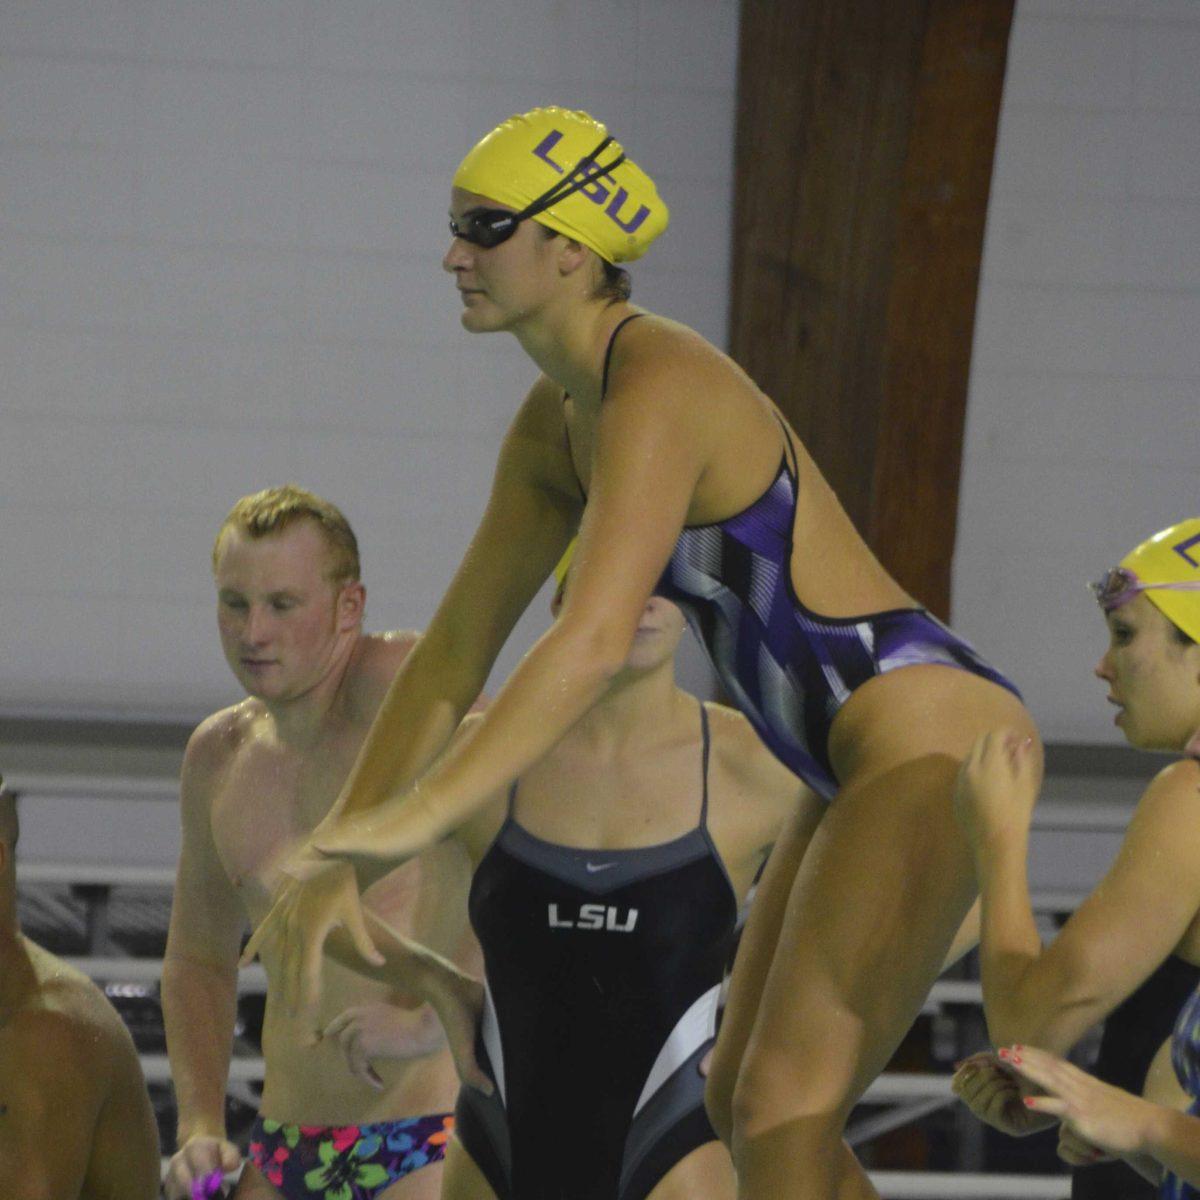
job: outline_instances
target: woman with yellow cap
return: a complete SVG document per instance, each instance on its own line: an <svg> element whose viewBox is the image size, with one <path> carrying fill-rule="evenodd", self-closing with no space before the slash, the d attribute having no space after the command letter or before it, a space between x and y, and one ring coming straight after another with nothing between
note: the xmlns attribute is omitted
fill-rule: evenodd
<svg viewBox="0 0 1200 1200"><path fill-rule="evenodd" d="M1095 1160L1097 1146L1128 1158L1151 1178L1163 1177L1162 1197L1200 1196L1200 1121L1165 1112L1069 1069L1055 1059L1128 996L1172 953L1200 966L1200 518L1190 518L1144 541L1093 587L1109 625L1110 645L1095 670L1118 709L1115 721L1133 746L1185 755L1155 775L1138 804L1118 855L1105 877L1048 947L1042 946L1030 904L1026 871L1030 819L1040 780L1023 736L997 731L981 737L962 769L955 803L972 848L983 897L981 954L984 1000L990 1036L1002 1057L1038 1084L1053 1090L1049 1099L1022 1106L1014 1081L987 1056L970 1059L957 1074L955 1088L979 1116L1011 1133L1024 1133L1063 1118L1065 1157L1074 1162ZM1171 1046L1175 1072L1194 1113L1200 1112L1200 996L1199 989L1182 1009Z"/></svg>
<svg viewBox="0 0 1200 1200"><path fill-rule="evenodd" d="M772 403L730 359L683 325L632 307L623 262L637 258L667 225L668 213L652 182L601 124L584 113L546 107L506 120L467 155L453 179L446 267L459 290L467 330L511 332L541 372L509 428L482 524L422 641L405 662L332 820L314 836L313 853L340 860L321 870L305 863L250 946L284 931L296 957L295 978L315 987L324 937L341 923L368 949L353 886L438 840L538 759L602 696L625 659L648 596L658 592L682 606L710 654L728 693L779 758L831 803L817 825L798 827L776 847L742 946L710 1081L710 1113L734 1151L741 1195L752 1200L876 1196L841 1137L846 1116L907 1031L976 893L969 848L953 818L952 793L958 765L980 732L1004 724L1036 739L1036 730L1013 686L903 591L869 552L805 449ZM561 618L524 658L470 738L430 767L481 686L511 629L577 530L580 539Z"/></svg>

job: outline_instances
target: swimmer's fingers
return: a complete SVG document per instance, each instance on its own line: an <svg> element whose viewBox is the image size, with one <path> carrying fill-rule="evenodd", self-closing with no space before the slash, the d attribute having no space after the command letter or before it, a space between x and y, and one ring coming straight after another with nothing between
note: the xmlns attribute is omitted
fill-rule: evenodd
<svg viewBox="0 0 1200 1200"><path fill-rule="evenodd" d="M381 1080L371 1066L364 1043L362 1028L356 1024L346 1027L340 1042L351 1075L367 1085L378 1090L381 1085Z"/></svg>
<svg viewBox="0 0 1200 1200"><path fill-rule="evenodd" d="M284 897L281 893L252 933L238 960L238 967L248 967L278 936L278 924L281 914Z"/></svg>
<svg viewBox="0 0 1200 1200"><path fill-rule="evenodd" d="M494 1092L494 1083L481 1067L475 1053L476 1037L483 1009L484 991L482 983L460 974L448 982L441 980L429 1000L439 1018L459 1077L463 1084L490 1095Z"/></svg>
<svg viewBox="0 0 1200 1200"><path fill-rule="evenodd" d="M990 1056L977 1056L960 1067L952 1082L952 1089L979 1120L1011 1136L1024 1136L1053 1123L1051 1119L1039 1115L1023 1104L1019 1083Z"/></svg>
<svg viewBox="0 0 1200 1200"><path fill-rule="evenodd" d="M1085 1166L1104 1161L1113 1161L1113 1157L1081 1136L1069 1123L1060 1124L1057 1152L1059 1158L1072 1166Z"/></svg>
<svg viewBox="0 0 1200 1200"><path fill-rule="evenodd" d="M369 1068L363 1044L363 1032L361 1022L361 1011L357 1008L350 1008L343 1011L328 1024L322 1034L322 1038L327 1041L334 1041L345 1059L348 1069L353 1076L374 1086L368 1075Z"/></svg>
<svg viewBox="0 0 1200 1200"><path fill-rule="evenodd" d="M369 934L352 872L347 869L336 892L329 896L327 905L322 897L321 910L314 920L305 923L310 930L302 941L291 984L300 1015L314 1027L320 1004L323 972L328 939L348 937L355 953L372 966L382 967L386 961Z"/></svg>
<svg viewBox="0 0 1200 1200"><path fill-rule="evenodd" d="M236 1171L241 1164L241 1156L235 1145L224 1139L212 1137L197 1137L186 1142L170 1160L163 1184L165 1200L208 1200L219 1191L223 1177Z"/></svg>
<svg viewBox="0 0 1200 1200"><path fill-rule="evenodd" d="M1140 1097L1098 1079L1058 1056L1034 1047L1015 1046L1001 1052L1023 1076L1045 1090L1046 1096L1030 1097L1026 1102L1035 1112L1053 1114L1071 1126L1079 1137L1112 1154L1139 1153L1143 1145L1147 1129L1155 1120L1156 1106Z"/></svg>

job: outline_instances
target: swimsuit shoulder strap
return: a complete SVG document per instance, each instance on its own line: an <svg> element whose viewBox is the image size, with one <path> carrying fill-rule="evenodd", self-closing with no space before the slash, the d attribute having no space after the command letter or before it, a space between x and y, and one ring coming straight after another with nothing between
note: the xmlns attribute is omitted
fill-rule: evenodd
<svg viewBox="0 0 1200 1200"><path fill-rule="evenodd" d="M702 800L700 818L700 826L701 830L707 831L708 798L708 773L710 749L710 731L707 711L704 702L700 700L699 704L702 738Z"/></svg>
<svg viewBox="0 0 1200 1200"><path fill-rule="evenodd" d="M601 396L602 401L607 391L609 373L614 346L617 336L624 327L632 321L647 314L641 313L634 313L621 320L612 332L606 349L603 366Z"/></svg>
<svg viewBox="0 0 1200 1200"><path fill-rule="evenodd" d="M784 442L784 455L791 469L794 480L798 481L798 462L794 447L787 426L776 409L772 405L772 412L779 424Z"/></svg>

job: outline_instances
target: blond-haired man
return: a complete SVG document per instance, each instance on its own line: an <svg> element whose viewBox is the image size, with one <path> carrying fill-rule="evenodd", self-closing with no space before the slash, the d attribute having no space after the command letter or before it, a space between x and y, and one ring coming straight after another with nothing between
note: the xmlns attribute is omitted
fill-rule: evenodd
<svg viewBox="0 0 1200 1200"><path fill-rule="evenodd" d="M0 1194L15 1200L148 1200L157 1195L159 1170L158 1134L136 1050L123 1022L93 982L23 936L17 922L15 860L19 829L16 799L0 781Z"/></svg>
<svg viewBox="0 0 1200 1200"><path fill-rule="evenodd" d="M267 911L282 869L335 802L389 685L417 639L414 633L366 634L363 630L365 594L355 533L334 504L289 484L244 497L235 504L218 531L212 552L220 637L225 657L248 697L204 720L189 740L181 778L182 844L163 978L168 1045L179 1105L178 1147L165 1180L168 1200L191 1200L240 1164L240 1152L225 1138L224 1097L235 1011L237 955L247 919L258 925ZM236 1196L240 1200L303 1200L339 1196L424 1200L436 1197L457 1080L436 1019L425 1009L405 1013L413 1053L402 1061L370 1064L378 1028L411 1002L380 977L366 981L330 960L323 963L324 997L317 1015L290 1011L278 998L276 961L264 953L269 985L262 1040L266 1071L261 1108ZM443 954L471 960L471 941L465 930L465 870L454 853L435 851L377 883L368 905L386 924Z"/></svg>

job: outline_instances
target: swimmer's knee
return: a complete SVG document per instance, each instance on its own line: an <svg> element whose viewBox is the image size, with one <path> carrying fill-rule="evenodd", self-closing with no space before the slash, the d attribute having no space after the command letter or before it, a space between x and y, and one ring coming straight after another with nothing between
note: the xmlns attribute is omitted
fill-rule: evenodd
<svg viewBox="0 0 1200 1200"><path fill-rule="evenodd" d="M736 1148L784 1124L801 1123L819 1143L839 1136L856 1099L851 1074L831 1056L808 1058L776 1046L770 1054L747 1054L741 1065L732 1094L729 1109L731 1147Z"/></svg>

